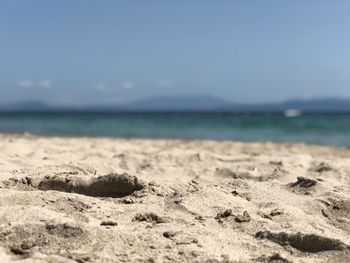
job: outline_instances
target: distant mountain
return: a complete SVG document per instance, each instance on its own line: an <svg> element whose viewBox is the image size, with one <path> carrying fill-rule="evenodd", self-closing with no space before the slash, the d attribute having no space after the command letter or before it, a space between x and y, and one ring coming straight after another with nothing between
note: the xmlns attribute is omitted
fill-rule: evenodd
<svg viewBox="0 0 350 263"><path fill-rule="evenodd" d="M51 107L47 104L43 102L39 101L22 101L24 102L12 103L0 105L0 111L45 111L51 109Z"/></svg>
<svg viewBox="0 0 350 263"><path fill-rule="evenodd" d="M286 102L281 104L280 107L284 107L284 109L288 109L292 108L302 110L306 112L319 111L323 111L332 112L336 111L340 112L345 111L350 111L350 99L327 98L326 98L322 98L324 99L318 99L300 100L294 99L296 100L290 100Z"/></svg>
<svg viewBox="0 0 350 263"><path fill-rule="evenodd" d="M296 109L305 112L350 112L350 99L326 98L320 99L294 99L279 103L256 104L236 105L232 105L232 107L227 109L228 111L251 112L283 112L290 109Z"/></svg>
<svg viewBox="0 0 350 263"><path fill-rule="evenodd" d="M321 99L294 99L279 103L253 104L242 104L232 103L219 98L208 96L168 96L155 97L118 105L98 105L87 107L60 107L51 105L38 101L29 101L4 105L0 105L0 111L18 111L22 112L29 111L43 111L41 112L56 111L60 112L63 111L95 112L110 111L210 111L233 112L283 112L290 109L297 109L306 112L350 112L350 99L325 98Z"/></svg>
<svg viewBox="0 0 350 263"><path fill-rule="evenodd" d="M222 99L214 97L208 96L187 96L169 97L166 96L162 97L157 97L141 100L124 105L126 109L134 110L159 111L165 110L170 111L207 111L220 110L231 105L230 103Z"/></svg>

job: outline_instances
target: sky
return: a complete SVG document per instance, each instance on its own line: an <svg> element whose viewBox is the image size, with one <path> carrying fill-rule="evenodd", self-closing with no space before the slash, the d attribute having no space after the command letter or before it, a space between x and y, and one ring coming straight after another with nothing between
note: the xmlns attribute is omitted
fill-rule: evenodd
<svg viewBox="0 0 350 263"><path fill-rule="evenodd" d="M157 96L191 96L210 95L234 102L249 103L275 102L293 98L335 97L350 98L350 1L300 0L287 1L281 0L224 0L218 1L194 0L143 0L137 1L123 0L62 0L58 1L36 0L0 0L0 103L23 101L42 101L53 104L68 105L82 105L119 103Z"/></svg>

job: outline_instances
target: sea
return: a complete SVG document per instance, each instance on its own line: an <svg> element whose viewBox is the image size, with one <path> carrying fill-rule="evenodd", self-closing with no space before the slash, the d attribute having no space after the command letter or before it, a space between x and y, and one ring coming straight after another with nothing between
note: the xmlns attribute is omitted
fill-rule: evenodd
<svg viewBox="0 0 350 263"><path fill-rule="evenodd" d="M55 136L133 138L170 139L218 140L249 141L292 142L312 144L344 146L350 146L350 113L318 113L306 114L264 113L248 113L192 112L125 112L121 113L109 112L98 113L88 112L40 112L34 113L24 112L18 113L0 113L0 133L30 133L36 135Z"/></svg>

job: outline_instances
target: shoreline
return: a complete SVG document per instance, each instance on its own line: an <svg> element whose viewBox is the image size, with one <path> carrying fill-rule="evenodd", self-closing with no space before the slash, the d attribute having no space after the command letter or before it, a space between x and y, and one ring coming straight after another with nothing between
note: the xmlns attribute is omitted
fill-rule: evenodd
<svg viewBox="0 0 350 263"><path fill-rule="evenodd" d="M27 138L46 139L65 139L70 140L74 139L81 140L101 140L124 141L138 141L161 142L168 141L189 143L193 142L204 143L220 143L244 144L248 145L253 144L270 145L291 146L297 146L315 148L313 147L326 148L330 148L348 151L350 150L350 146L342 146L331 144L322 144L303 142L272 141L266 140L259 141L249 140L246 141L242 140L226 140L204 139L181 138L163 137L158 138L136 137L127 137L105 136L95 135L97 136L77 135L45 135L35 134L27 132L0 132L0 140L2 136L3 137Z"/></svg>
<svg viewBox="0 0 350 263"><path fill-rule="evenodd" d="M118 262L122 261L153 262L201 262L209 260L223 262L299 262L347 262L350 258L350 161L350 149L345 147L327 146L287 143L219 141L205 140L129 139L92 137L46 137L27 134L0 134L0 257L6 262L48 262Z"/></svg>

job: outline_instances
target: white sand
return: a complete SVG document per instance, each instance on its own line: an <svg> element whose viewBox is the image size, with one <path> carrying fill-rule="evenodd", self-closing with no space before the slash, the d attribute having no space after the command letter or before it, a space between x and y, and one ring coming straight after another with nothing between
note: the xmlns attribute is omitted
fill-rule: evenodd
<svg viewBox="0 0 350 263"><path fill-rule="evenodd" d="M136 140L77 138L47 138L24 135L0 135L0 262L227 262L350 262L350 174L349 149L291 144L165 140Z"/></svg>

